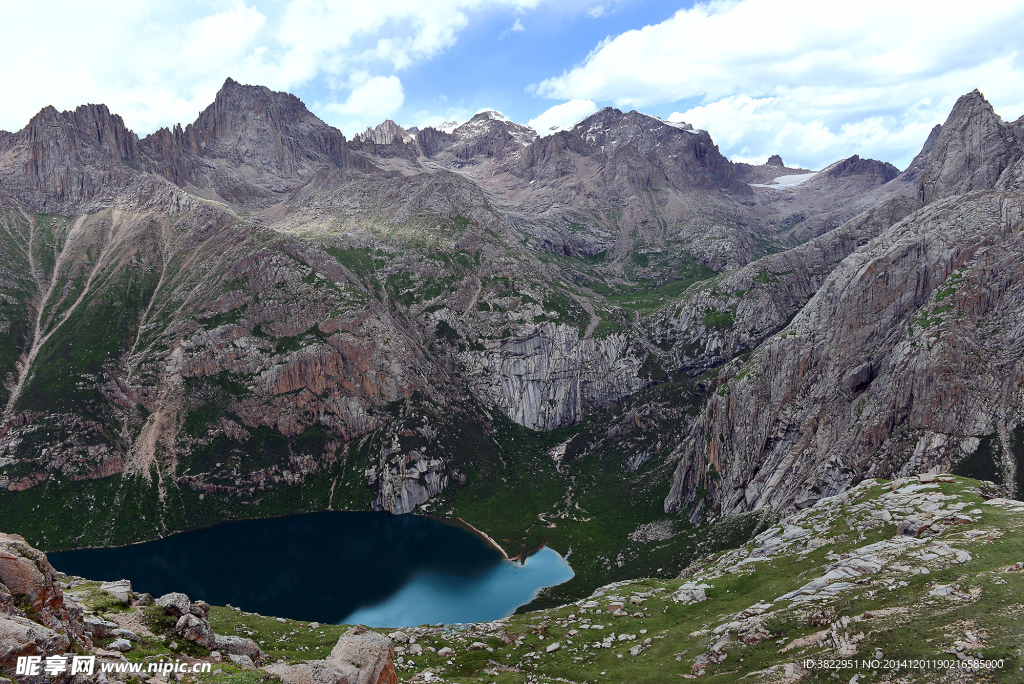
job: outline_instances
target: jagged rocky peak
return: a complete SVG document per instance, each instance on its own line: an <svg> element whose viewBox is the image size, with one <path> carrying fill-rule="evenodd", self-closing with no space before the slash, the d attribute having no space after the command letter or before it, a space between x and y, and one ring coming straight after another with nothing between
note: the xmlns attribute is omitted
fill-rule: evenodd
<svg viewBox="0 0 1024 684"><path fill-rule="evenodd" d="M532 128L514 122L495 110L485 110L476 114L467 122L453 130L454 142L450 149L456 160L465 161L481 158L494 158L500 160L510 156L515 157L537 138L537 134Z"/></svg>
<svg viewBox="0 0 1024 684"><path fill-rule="evenodd" d="M418 130L414 129L406 130L393 121L389 119L373 128L368 127L364 133L354 135L354 139L362 143L370 143L378 145L389 145L395 143L410 143L414 141L414 137Z"/></svg>
<svg viewBox="0 0 1024 684"><path fill-rule="evenodd" d="M322 124L305 106L299 98L289 93L272 91L265 86L243 85L228 77L211 105L201 112L193 127L202 140L212 138L229 138L240 133L251 133L249 121L261 122L266 130L284 132L292 126L310 118Z"/></svg>
<svg viewBox="0 0 1024 684"><path fill-rule="evenodd" d="M484 132L502 130L522 145L528 144L537 138L537 133L531 127L517 123L495 110L485 110L476 114L467 122L456 127L452 132L459 137L475 137Z"/></svg>
<svg viewBox="0 0 1024 684"><path fill-rule="evenodd" d="M111 113L105 104L86 104L78 107L73 111L58 112L53 106L47 106L34 116L20 134L41 155L59 155L81 161L103 158L120 161L136 161L138 157L138 138L124 123L119 115Z"/></svg>
<svg viewBox="0 0 1024 684"><path fill-rule="evenodd" d="M780 155L778 154L774 154L769 157L765 165L777 167L784 168L786 167Z"/></svg>
<svg viewBox="0 0 1024 684"><path fill-rule="evenodd" d="M922 205L947 196L994 188L1001 174L1015 157L1021 153L1021 143L1014 134L1014 124L1008 124L999 117L980 91L975 90L959 98L937 135L920 177L918 188L918 200Z"/></svg>
<svg viewBox="0 0 1024 684"><path fill-rule="evenodd" d="M738 177L734 165L722 155L707 131L692 128L689 124L667 121L635 111L625 112L609 107L595 113L575 126L571 132L609 160L603 174L621 179L624 171L630 183L644 187L663 186L658 176L664 177L664 183L679 189L720 189L732 194L749 195L753 190Z"/></svg>
<svg viewBox="0 0 1024 684"><path fill-rule="evenodd" d="M819 175L834 178L847 178L855 176L863 176L880 185L886 183L900 175L899 169L890 163L871 159L862 159L856 154L848 158L835 162L821 171Z"/></svg>
<svg viewBox="0 0 1024 684"><path fill-rule="evenodd" d="M70 111L59 112L52 106L45 107L31 119L27 126L15 134L8 134L2 140L6 163L0 173L0 180L6 190L15 192L36 207L54 209L65 204L89 201L113 181L131 173L140 161L139 141L136 135L128 129L119 115L112 114L104 104L87 104Z"/></svg>
<svg viewBox="0 0 1024 684"><path fill-rule="evenodd" d="M341 167L346 163L346 140L341 131L327 124L311 113L298 97L288 93L273 91L264 86L244 85L228 78L216 96L214 103L201 112L195 123L188 126L182 134L187 140L186 145L203 156L227 159L235 163L245 164L283 176L294 176L326 162Z"/></svg>

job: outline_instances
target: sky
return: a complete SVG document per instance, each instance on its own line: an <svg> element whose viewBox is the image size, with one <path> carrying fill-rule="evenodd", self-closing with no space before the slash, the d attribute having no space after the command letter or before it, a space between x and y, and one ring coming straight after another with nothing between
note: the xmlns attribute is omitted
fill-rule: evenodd
<svg viewBox="0 0 1024 684"><path fill-rule="evenodd" d="M603 106L632 109L707 129L724 154L733 160L760 163L778 152L788 165L816 169L856 153L905 167L919 150L932 126L943 121L958 97L977 87L1007 121L1024 115L1024 2L997 0L962 2L891 0L824 3L819 0L717 0L697 3L654 0L391 0L379 3L349 0L133 0L22 2L0 0L0 36L8 62L0 75L0 130L17 131L46 104L65 110L86 103L105 103L142 137L162 126L191 123L212 100L226 78L296 93L316 115L350 136L389 118L406 127L464 120L489 107L545 133L570 126Z"/></svg>

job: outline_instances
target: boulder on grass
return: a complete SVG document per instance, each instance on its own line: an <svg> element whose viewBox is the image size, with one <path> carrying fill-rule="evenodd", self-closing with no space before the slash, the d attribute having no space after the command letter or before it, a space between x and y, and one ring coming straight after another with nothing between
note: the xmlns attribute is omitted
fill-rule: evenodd
<svg viewBox="0 0 1024 684"><path fill-rule="evenodd" d="M173 592L162 596L155 601L156 605L163 607L171 614L176 617L180 617L190 612L191 604L188 596L182 593L177 592Z"/></svg>
<svg viewBox="0 0 1024 684"><path fill-rule="evenodd" d="M183 638L210 650L215 649L215 635L209 623L191 614L184 614L178 621L175 627L175 632L180 634Z"/></svg>

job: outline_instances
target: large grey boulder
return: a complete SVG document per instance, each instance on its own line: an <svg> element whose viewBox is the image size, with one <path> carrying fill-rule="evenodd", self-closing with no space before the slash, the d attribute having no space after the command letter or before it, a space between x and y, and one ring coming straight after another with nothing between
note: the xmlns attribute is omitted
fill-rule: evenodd
<svg viewBox="0 0 1024 684"><path fill-rule="evenodd" d="M197 600L191 604L189 612L194 615L202 619L208 619L211 605L203 600Z"/></svg>
<svg viewBox="0 0 1024 684"><path fill-rule="evenodd" d="M257 644L252 639L235 636L231 636L215 635L215 646L216 650L233 655L246 656L255 661L259 660L262 656L261 650Z"/></svg>
<svg viewBox="0 0 1024 684"><path fill-rule="evenodd" d="M118 638L107 646L107 649L120 652L126 652L132 650L132 645L130 641L124 638Z"/></svg>
<svg viewBox="0 0 1024 684"><path fill-rule="evenodd" d="M250 657L243 655L229 654L229 657L233 664L242 670L250 670L255 669L255 665L253 661Z"/></svg>
<svg viewBox="0 0 1024 684"><path fill-rule="evenodd" d="M86 630L92 633L94 637L103 638L114 636L114 632L120 627L115 623L94 615L83 617L83 623Z"/></svg>
<svg viewBox="0 0 1024 684"><path fill-rule="evenodd" d="M130 603L132 596L132 588L129 580L124 579L113 582L102 582L100 586L100 590L107 592L126 604Z"/></svg>
<svg viewBox="0 0 1024 684"><path fill-rule="evenodd" d="M179 633L183 638L199 645L207 649L213 649L215 646L215 635L209 623L189 613L182 616L178 621L175 627L175 632Z"/></svg>
<svg viewBox="0 0 1024 684"><path fill-rule="evenodd" d="M320 661L311 661L291 666L279 663L263 668L268 672L278 676L287 684L397 684L397 676L394 666L394 652L391 640L384 636L357 625L346 632L339 640L327 659Z"/></svg>
<svg viewBox="0 0 1024 684"><path fill-rule="evenodd" d="M162 596L155 601L156 605L163 607L171 614L177 617L190 613L191 603L188 596L182 593L176 592L172 592Z"/></svg>

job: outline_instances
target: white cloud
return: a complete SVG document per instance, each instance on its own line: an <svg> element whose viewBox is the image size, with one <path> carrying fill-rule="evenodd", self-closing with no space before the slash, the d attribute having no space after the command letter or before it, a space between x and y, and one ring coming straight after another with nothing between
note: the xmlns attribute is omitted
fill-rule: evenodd
<svg viewBox="0 0 1024 684"><path fill-rule="evenodd" d="M0 130L18 130L45 104L67 110L85 102L104 102L140 134L178 122L188 123L210 102L227 75L245 83L263 84L277 90L292 90L315 81L337 91L335 112L347 111L354 121L374 109L360 105L367 96L352 89L361 86L381 88L379 112L394 104L402 89L395 72L432 58L450 48L475 14L496 10L519 11L535 8L542 0L393 0L384 4L350 0L216 0L194 3L149 3L124 0L108 0L102 12L87 3L63 0L49 3L23 3L5 8L0 38L8 55L30 55L0 75L7 96L0 101ZM362 73L380 81L353 84L352 75ZM22 28L46 25L45 36Z"/></svg>
<svg viewBox="0 0 1024 684"><path fill-rule="evenodd" d="M413 125L421 129L428 127L433 127L437 128L442 125L454 122L460 124L469 120L473 114L470 110L460 107L451 107L446 109L444 114L438 114L432 111L422 110L412 116Z"/></svg>
<svg viewBox="0 0 1024 684"><path fill-rule="evenodd" d="M502 31L499 35L498 39L502 40L510 34L515 33L526 32L525 26L524 26L519 18L517 18L511 27Z"/></svg>
<svg viewBox="0 0 1024 684"><path fill-rule="evenodd" d="M1019 1L993 0L969 8L949 3L873 0L824 6L813 0L718 0L681 10L665 22L605 39L577 67L537 84L534 92L553 99L587 99L627 108L660 105L686 100L701 104L678 114L695 125L707 128L726 153L741 153L763 158L774 152L804 156L806 163L823 165L839 154L872 152L895 162L906 163L919 148L930 125L944 119L956 97L979 86L1003 116L1014 118L1024 112L1024 69L1018 49L1024 30L1024 6ZM744 127L756 130L744 135Z"/></svg>
<svg viewBox="0 0 1024 684"><path fill-rule="evenodd" d="M557 131L570 129L578 122L597 111L596 105L592 100L574 99L552 107L529 121L529 126L543 136Z"/></svg>
<svg viewBox="0 0 1024 684"><path fill-rule="evenodd" d="M598 4L588 9L586 13L589 18L595 19L599 18L605 15L606 11L606 7L602 4Z"/></svg>
<svg viewBox="0 0 1024 684"><path fill-rule="evenodd" d="M316 104L316 110L338 115L339 128L348 135L363 132L366 128L375 126L388 118L392 118L404 103L404 93L401 81L396 75L371 77L366 74L355 75L350 83L351 93L345 101L336 103Z"/></svg>

